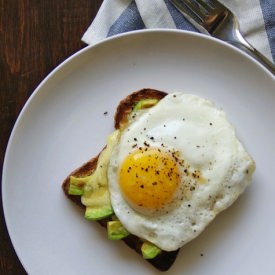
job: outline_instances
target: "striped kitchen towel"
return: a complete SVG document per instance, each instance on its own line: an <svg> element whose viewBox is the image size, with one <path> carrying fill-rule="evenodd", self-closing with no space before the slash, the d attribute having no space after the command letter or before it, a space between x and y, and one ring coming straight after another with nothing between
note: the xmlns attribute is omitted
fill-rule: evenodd
<svg viewBox="0 0 275 275"><path fill-rule="evenodd" d="M174 28L191 31L197 31L174 7L168 0L104 0L97 15L81 39L88 44L94 44L108 37L125 32L143 29L162 28ZM245 38L257 49L273 62L275 62L275 0L219 0L225 5L233 11L237 16L239 20L241 31Z"/></svg>

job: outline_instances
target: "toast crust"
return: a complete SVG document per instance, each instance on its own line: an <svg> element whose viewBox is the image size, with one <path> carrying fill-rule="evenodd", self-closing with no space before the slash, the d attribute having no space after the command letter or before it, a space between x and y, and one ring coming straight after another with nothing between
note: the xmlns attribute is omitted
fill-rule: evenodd
<svg viewBox="0 0 275 275"><path fill-rule="evenodd" d="M137 103L141 100L146 99L156 99L160 100L161 99L167 95L167 93L158 90L146 88L141 90L134 92L126 97L125 99L121 100L117 108L114 118L114 125L115 129L120 129L123 124L127 122L127 118L129 114L132 110L136 103Z"/></svg>
<svg viewBox="0 0 275 275"><path fill-rule="evenodd" d="M142 99L152 98L155 99L161 99L167 95L167 93L160 91L152 89L142 89L127 96L125 99L121 100L117 108L114 118L114 125L116 129L119 129L127 120L128 115L132 110L136 103ZM84 210L85 210L85 206L81 202L81 196L69 195L69 188L70 176L80 177L89 175L96 169L99 156L101 152L95 157L94 157L71 173L64 181L62 185L63 190L66 196ZM175 260L179 251L179 250L169 252L163 251L157 256L153 259L147 259L147 261L160 271L167 271L171 267ZM141 254L141 250L142 240L136 236L131 234L122 240L129 246L139 254ZM106 228L107 226L107 222L112 219L109 217L104 219L96 221L98 223L102 226Z"/></svg>

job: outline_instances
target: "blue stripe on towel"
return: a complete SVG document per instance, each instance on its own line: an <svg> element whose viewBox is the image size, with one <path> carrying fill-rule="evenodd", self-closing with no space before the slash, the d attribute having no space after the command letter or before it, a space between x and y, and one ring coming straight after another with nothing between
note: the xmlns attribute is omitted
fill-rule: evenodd
<svg viewBox="0 0 275 275"><path fill-rule="evenodd" d="M170 2L169 0L164 0L165 3L170 13L177 28L178 29L186 30L191 31L198 32L198 30L186 19L185 18Z"/></svg>
<svg viewBox="0 0 275 275"><path fill-rule="evenodd" d="M275 11L275 7L274 0L260 0L260 2L264 19L265 23L265 26L269 42L271 50L272 57L274 62L275 62L275 15L274 17Z"/></svg>
<svg viewBox="0 0 275 275"><path fill-rule="evenodd" d="M110 28L107 36L109 37L110 36L121 33L136 30L143 29L146 27L145 26L139 12L137 7L135 1L132 1L129 5L121 14L118 19L114 22Z"/></svg>

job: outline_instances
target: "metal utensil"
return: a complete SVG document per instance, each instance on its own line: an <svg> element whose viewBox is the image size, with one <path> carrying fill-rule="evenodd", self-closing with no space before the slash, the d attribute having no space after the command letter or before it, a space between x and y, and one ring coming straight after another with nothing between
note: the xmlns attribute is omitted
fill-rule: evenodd
<svg viewBox="0 0 275 275"><path fill-rule="evenodd" d="M275 76L275 65L271 63L268 59L255 49L252 45L248 43L242 35L239 28L239 24L236 16L226 7L222 4L216 0L169 0L198 30L202 32L227 42L233 45L242 50L254 58L264 66Z"/></svg>

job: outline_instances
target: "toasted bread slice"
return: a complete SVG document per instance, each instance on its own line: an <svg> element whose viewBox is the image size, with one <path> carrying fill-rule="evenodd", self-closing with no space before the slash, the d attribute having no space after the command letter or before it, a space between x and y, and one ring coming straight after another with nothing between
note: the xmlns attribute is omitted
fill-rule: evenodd
<svg viewBox="0 0 275 275"><path fill-rule="evenodd" d="M128 96L120 102L117 108L116 113L114 119L114 125L117 130L124 125L127 120L128 115L132 110L136 103L144 99L161 99L167 95L165 92L160 91L152 89L143 89L133 93ZM81 197L79 196L69 195L70 176L83 177L91 174L96 168L98 160L100 154L91 159L76 170L71 173L64 181L62 186L65 194L70 199L85 210L85 206L81 202ZM177 256L179 250L174 251L170 252L163 251L157 256L153 259L147 259L154 267L161 271L167 271L171 266L174 262ZM141 254L141 250L142 240L138 237L131 234L122 240L129 246L139 254ZM106 228L107 226L107 222L111 220L111 217L96 221L101 225Z"/></svg>

